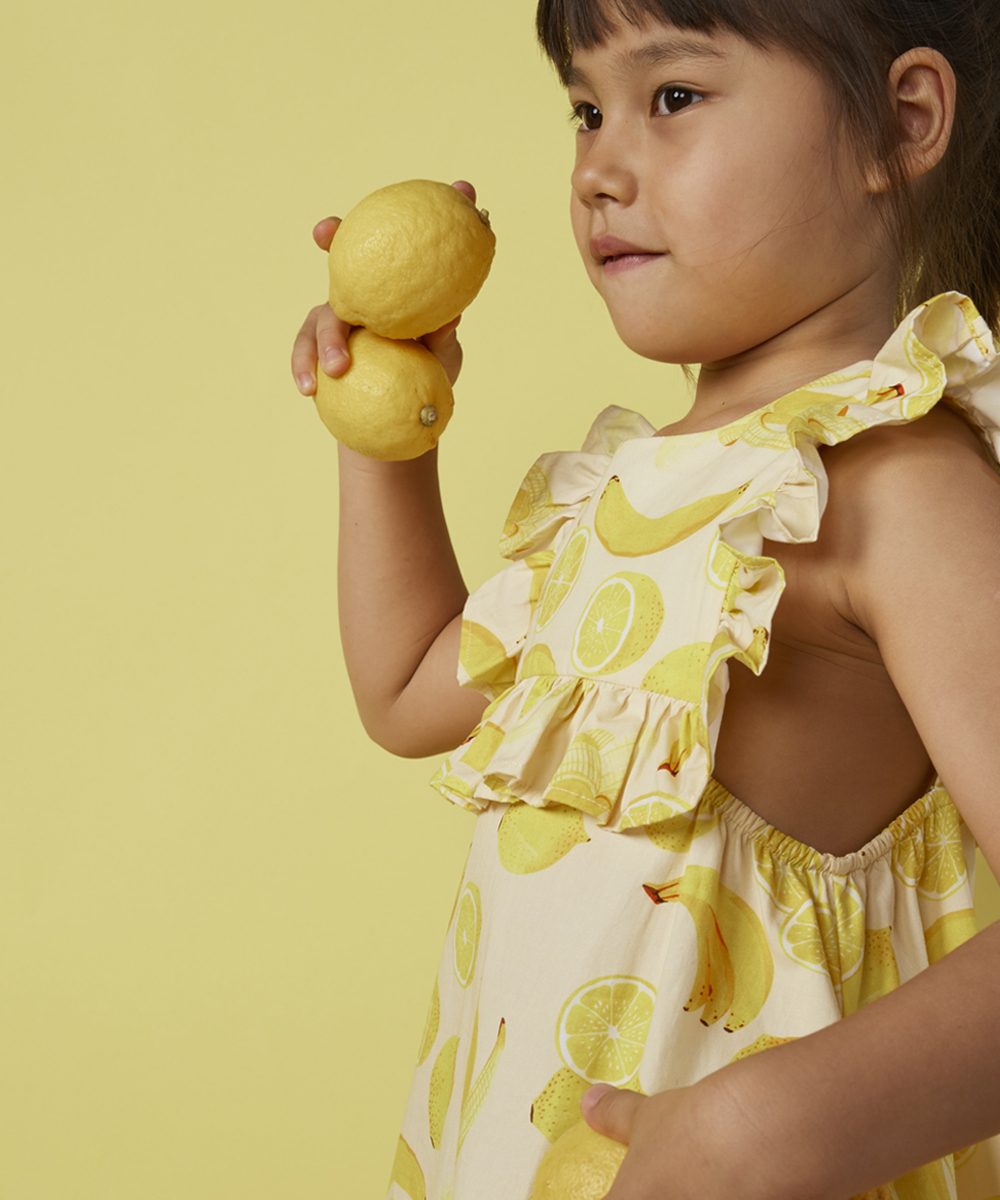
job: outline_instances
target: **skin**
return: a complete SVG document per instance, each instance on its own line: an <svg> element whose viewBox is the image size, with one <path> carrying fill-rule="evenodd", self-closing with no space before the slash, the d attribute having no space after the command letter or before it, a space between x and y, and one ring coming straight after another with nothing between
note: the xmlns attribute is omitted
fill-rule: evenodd
<svg viewBox="0 0 1000 1200"><path fill-rule="evenodd" d="M570 214L585 267L625 344L653 360L703 363L692 410L664 433L716 428L832 370L873 357L891 334L896 272L880 218L885 173L863 162L831 123L823 85L811 67L780 51L763 52L725 34L711 37L654 24L621 27L601 45L574 55L570 99L581 114ZM764 543L786 571L787 587L774 623L770 664L760 678L734 665L715 773L745 803L791 836L837 855L859 849L923 792L937 769L994 872L1000 874L1000 559L1000 484L969 426L943 406L911 425L869 431L823 454L831 489L820 540L805 546ZM631 1147L608 1200L844 1200L1000 1130L1000 922L881 1000L827 1029L724 1068L693 1086L648 1097L596 1087L583 1098L587 1121ZM347 662L362 719L373 738L398 754L423 755L451 748L470 732L486 702L454 683L464 591L436 490L436 453L406 464L376 463L341 448L341 622ZM918 185L946 151L954 108L955 78L939 53L917 48L895 61L887 79L906 171ZM311 312L296 342L292 366L304 394L311 394L317 352L332 375L344 372L346 328L322 305ZM455 379L461 362L453 326L424 339ZM608 262L610 236L643 251ZM313 235L327 247L337 224L328 220Z"/></svg>

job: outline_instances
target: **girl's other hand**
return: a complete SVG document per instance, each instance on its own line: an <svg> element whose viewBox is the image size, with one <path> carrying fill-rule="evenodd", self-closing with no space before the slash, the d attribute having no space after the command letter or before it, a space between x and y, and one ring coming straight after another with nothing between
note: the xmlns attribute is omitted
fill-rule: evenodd
<svg viewBox="0 0 1000 1200"><path fill-rule="evenodd" d="M316 390L315 370L317 362L328 376L337 378L345 374L351 364L347 343L352 326L340 320L326 302L310 310L294 342L292 354L292 372L299 391L306 396L314 395ZM419 339L441 362L452 385L456 382L462 363L462 350L455 333L460 317ZM319 221L313 229L313 239L321 250L328 252L341 221L337 216ZM470 183L460 180L452 185L475 202L475 189Z"/></svg>

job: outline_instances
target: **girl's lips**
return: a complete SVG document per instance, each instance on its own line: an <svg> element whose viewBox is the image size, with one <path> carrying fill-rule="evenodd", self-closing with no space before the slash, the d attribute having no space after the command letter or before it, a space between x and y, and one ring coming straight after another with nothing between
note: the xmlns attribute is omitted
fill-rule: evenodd
<svg viewBox="0 0 1000 1200"><path fill-rule="evenodd" d="M661 252L654 252L610 235L603 235L590 241L589 247L592 257L602 266L606 273L617 273L628 270L662 256Z"/></svg>
<svg viewBox="0 0 1000 1200"><path fill-rule="evenodd" d="M661 254L647 253L634 253L624 255L609 257L604 260L602 268L606 275L617 274L630 270L661 257Z"/></svg>

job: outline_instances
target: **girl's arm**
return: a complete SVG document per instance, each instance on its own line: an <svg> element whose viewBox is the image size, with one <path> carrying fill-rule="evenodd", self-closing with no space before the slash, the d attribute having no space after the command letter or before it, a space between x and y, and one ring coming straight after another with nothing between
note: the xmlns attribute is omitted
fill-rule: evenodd
<svg viewBox="0 0 1000 1200"><path fill-rule="evenodd" d="M645 1098L622 1092L593 1093L589 1123L633 1147L607 1200L845 1200L1000 1131L1000 921L868 1007L818 1032L738 1061L690 1087ZM871 634L945 785L994 873L1000 875L1000 483L964 425L948 411L935 412L908 427L869 431L828 457L831 501L823 532L844 540L844 578L859 625Z"/></svg>
<svg viewBox="0 0 1000 1200"><path fill-rule="evenodd" d="M407 462L380 462L339 446L340 484L338 563L340 625L346 663L362 722L373 739L393 752L410 758L439 753L460 743L476 724L487 702L482 696L459 687L456 677L462 611L467 595L445 524L438 484L436 451ZM351 364L346 343L350 329L325 303L311 310L296 339L292 357L292 371L302 394L314 394L316 362L333 378L344 374ZM455 331L459 319L421 340L441 361L453 385L460 370L462 355ZM332 217L318 224L312 234L320 248L328 250L340 221ZM462 183L460 189L475 199L471 185Z"/></svg>

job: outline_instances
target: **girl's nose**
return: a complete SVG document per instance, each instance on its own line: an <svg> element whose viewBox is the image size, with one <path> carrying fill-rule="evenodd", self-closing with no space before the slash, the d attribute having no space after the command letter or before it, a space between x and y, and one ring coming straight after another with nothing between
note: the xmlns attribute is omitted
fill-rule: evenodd
<svg viewBox="0 0 1000 1200"><path fill-rule="evenodd" d="M636 177L631 165L625 136L620 132L603 127L589 138L587 146L579 155L571 179L571 185L576 196L585 204L598 206L612 202L627 204L634 200L636 191Z"/></svg>

